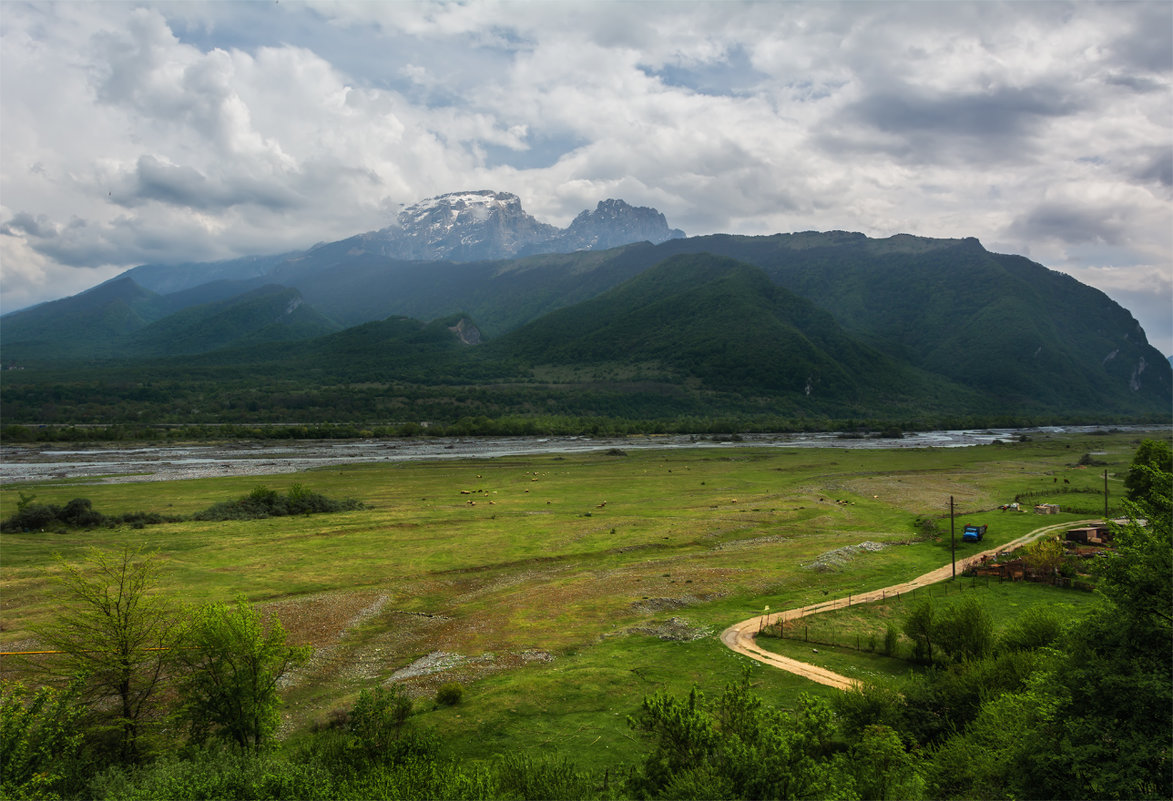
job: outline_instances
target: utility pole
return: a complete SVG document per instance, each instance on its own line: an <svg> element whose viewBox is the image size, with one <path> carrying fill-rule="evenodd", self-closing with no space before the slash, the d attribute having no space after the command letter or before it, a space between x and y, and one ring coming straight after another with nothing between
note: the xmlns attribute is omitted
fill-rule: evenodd
<svg viewBox="0 0 1173 801"><path fill-rule="evenodd" d="M952 573L952 578L956 579L956 566L955 543L954 508L954 497L950 495L950 519L951 541Z"/></svg>

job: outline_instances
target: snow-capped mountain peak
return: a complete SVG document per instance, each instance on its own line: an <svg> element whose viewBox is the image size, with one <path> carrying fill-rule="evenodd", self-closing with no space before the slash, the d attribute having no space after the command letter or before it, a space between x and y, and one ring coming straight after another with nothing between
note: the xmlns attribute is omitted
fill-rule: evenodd
<svg viewBox="0 0 1173 801"><path fill-rule="evenodd" d="M405 229L436 226L451 228L459 222L485 222L495 212L500 213L521 212L521 202L519 197L511 193L488 190L477 190L445 194L418 202L408 207L398 215L399 224Z"/></svg>
<svg viewBox="0 0 1173 801"><path fill-rule="evenodd" d="M415 203L403 209L398 216L398 226L378 231L381 254L403 259L466 261L493 260L537 253L609 248L646 239L655 242L684 236L683 232L668 228L663 215L654 209L631 206L621 200L603 200L594 211L583 211L566 230L540 222L523 210L520 198L515 194L490 190L476 190L449 193Z"/></svg>

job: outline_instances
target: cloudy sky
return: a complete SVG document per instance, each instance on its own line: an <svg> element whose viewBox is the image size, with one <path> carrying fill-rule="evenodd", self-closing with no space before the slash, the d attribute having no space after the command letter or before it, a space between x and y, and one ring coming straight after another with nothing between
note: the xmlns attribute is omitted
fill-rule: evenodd
<svg viewBox="0 0 1173 801"><path fill-rule="evenodd" d="M1160 351L1173 354L1173 2L585 2L295 2L53 3L0 0L0 298L4 311L77 292L139 263L217 259L298 248L390 225L402 205L449 191L486 188L514 192L533 216L560 226L606 197L656 207L688 234L844 229L882 237L901 232L940 237L976 236L992 251L1022 254L1099 288L1133 312Z"/></svg>

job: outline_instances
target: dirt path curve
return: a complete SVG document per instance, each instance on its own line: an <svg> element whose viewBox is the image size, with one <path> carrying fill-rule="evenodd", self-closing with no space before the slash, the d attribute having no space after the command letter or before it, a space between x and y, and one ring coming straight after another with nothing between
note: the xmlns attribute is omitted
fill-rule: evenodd
<svg viewBox="0 0 1173 801"><path fill-rule="evenodd" d="M780 612L757 616L728 627L720 636L722 642L732 650L763 663L838 689L849 689L856 684L855 680L829 670L761 649L756 644L756 637L759 631L775 622L796 620L814 614L856 604L873 602L897 593L902 593L948 579L952 576L952 564L948 564L906 582L881 589ZM959 573L971 564L1000 552L1012 550L1055 531L1074 527L1095 521L1072 521L1041 527L1000 546L957 560L957 569Z"/></svg>

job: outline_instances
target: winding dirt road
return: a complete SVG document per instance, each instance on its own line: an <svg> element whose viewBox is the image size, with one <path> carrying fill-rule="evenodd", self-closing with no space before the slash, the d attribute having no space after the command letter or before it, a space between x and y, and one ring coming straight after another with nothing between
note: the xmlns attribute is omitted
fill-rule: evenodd
<svg viewBox="0 0 1173 801"><path fill-rule="evenodd" d="M721 641L732 650L763 663L838 689L849 689L857 684L855 680L829 670L761 649L756 644L756 637L759 631L775 622L796 620L811 615L856 604L879 601L889 595L900 594L948 579L953 575L951 563L906 582L881 589L780 612L757 616L730 626L720 636ZM1000 546L957 560L957 569L960 573L970 565L996 553L1012 550L1055 531L1077 527L1092 520L1059 523L1041 527Z"/></svg>

